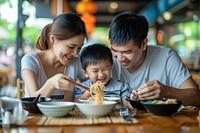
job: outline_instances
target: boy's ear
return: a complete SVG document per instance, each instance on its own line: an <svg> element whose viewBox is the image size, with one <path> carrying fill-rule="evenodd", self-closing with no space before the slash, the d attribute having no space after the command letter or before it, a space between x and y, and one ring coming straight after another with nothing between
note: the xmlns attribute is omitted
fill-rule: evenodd
<svg viewBox="0 0 200 133"><path fill-rule="evenodd" d="M83 69L81 70L82 72L85 76L86 77L88 78L88 75L86 70Z"/></svg>

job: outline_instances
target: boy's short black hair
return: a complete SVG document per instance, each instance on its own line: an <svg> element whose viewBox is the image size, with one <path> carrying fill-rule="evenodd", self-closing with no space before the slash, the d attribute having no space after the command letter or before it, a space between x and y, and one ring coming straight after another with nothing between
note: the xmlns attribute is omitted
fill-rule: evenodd
<svg viewBox="0 0 200 133"><path fill-rule="evenodd" d="M82 68L82 69L86 70L87 66L91 64L97 64L101 61L105 60L109 60L112 66L113 62L113 60L111 50L110 48L102 44L93 44L91 45L90 45L84 48L83 49L81 52L80 57Z"/></svg>

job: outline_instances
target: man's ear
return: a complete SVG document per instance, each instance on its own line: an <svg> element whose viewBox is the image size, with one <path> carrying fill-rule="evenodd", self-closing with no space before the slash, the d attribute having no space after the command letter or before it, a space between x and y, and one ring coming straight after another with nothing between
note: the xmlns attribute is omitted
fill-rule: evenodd
<svg viewBox="0 0 200 133"><path fill-rule="evenodd" d="M147 49L148 39L149 38L145 38L143 41L142 46L143 51L145 51Z"/></svg>
<svg viewBox="0 0 200 133"><path fill-rule="evenodd" d="M87 71L83 69L81 70L84 75L84 76L88 78L89 77Z"/></svg>

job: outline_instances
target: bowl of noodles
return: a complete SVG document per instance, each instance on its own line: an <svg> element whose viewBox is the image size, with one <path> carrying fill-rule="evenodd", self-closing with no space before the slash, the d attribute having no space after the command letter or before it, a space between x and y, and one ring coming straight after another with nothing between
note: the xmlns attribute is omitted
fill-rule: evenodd
<svg viewBox="0 0 200 133"><path fill-rule="evenodd" d="M153 113L154 115L163 116L170 116L174 113L176 113L178 109L179 109L182 104L183 103L179 100L173 99L157 99L155 100L148 100L141 102L143 104L147 111Z"/></svg>
<svg viewBox="0 0 200 133"><path fill-rule="evenodd" d="M104 101L114 101L118 103L118 101L119 103L121 99L118 97L104 97ZM79 100L80 102L91 103L95 103L95 99L91 99L91 98L88 99L84 98L80 98Z"/></svg>
<svg viewBox="0 0 200 133"><path fill-rule="evenodd" d="M99 81L95 83L90 87L90 93L91 97L87 100L90 101L94 101L92 102L79 102L75 103L75 104L80 111L81 112L88 117L98 117L106 115L111 112L114 107L117 103L116 101L106 101L104 97L104 84Z"/></svg>
<svg viewBox="0 0 200 133"><path fill-rule="evenodd" d="M116 104L116 102L114 101L105 101L101 104L97 104L93 102L92 103L90 102L86 103L82 102L79 102L75 103L75 104L82 114L83 114L88 117L99 117L104 116L111 112L114 107Z"/></svg>

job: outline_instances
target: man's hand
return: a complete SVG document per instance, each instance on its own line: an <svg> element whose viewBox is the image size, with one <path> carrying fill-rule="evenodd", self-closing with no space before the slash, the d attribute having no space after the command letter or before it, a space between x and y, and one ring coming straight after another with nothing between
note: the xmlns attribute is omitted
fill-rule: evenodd
<svg viewBox="0 0 200 133"><path fill-rule="evenodd" d="M133 90L130 96L131 99L137 99L137 95L139 98L140 99L155 99L163 97L164 91L164 85L162 84L157 80L152 80L154 81L151 81L147 83L146 83L136 90Z"/></svg>

